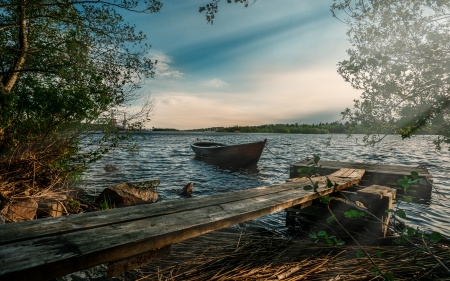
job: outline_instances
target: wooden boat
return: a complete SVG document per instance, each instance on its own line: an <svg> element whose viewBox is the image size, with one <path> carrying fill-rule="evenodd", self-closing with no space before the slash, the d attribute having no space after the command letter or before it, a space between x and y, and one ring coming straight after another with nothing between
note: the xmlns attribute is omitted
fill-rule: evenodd
<svg viewBox="0 0 450 281"><path fill-rule="evenodd" d="M256 165L260 158L264 148L267 143L267 138L263 141L236 145L226 145L221 143L209 142L197 142L190 145L192 149L198 157L208 160L205 162L225 168L237 168Z"/></svg>

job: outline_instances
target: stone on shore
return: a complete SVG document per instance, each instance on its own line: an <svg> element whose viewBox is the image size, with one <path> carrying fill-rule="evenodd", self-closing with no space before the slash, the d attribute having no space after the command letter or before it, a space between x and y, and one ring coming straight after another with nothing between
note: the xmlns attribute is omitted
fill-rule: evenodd
<svg viewBox="0 0 450 281"><path fill-rule="evenodd" d="M143 204L156 202L158 198L158 194L154 192L147 190L140 189L135 187L129 183L125 182L106 188L102 192L95 200L96 203L100 203L106 201L113 206L117 208L122 207Z"/></svg>
<svg viewBox="0 0 450 281"><path fill-rule="evenodd" d="M36 212L38 208L38 204L35 200L31 199L21 199L23 200L18 200L5 206L0 213L3 218L4 222L19 222L23 221L32 220L36 218Z"/></svg>

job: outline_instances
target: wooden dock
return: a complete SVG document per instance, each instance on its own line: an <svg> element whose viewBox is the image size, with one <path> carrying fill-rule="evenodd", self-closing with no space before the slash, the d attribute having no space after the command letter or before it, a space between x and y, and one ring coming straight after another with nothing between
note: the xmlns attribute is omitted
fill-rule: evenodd
<svg viewBox="0 0 450 281"><path fill-rule="evenodd" d="M112 276L131 269L150 261L160 252L167 254L171 245L196 236L243 222L313 200L320 195L325 195L358 184L364 174L364 170L352 168L343 168L328 176L331 181L339 185L335 188L327 189L325 176L314 178L319 184L318 194L311 191L305 191L303 187L311 183L306 179L276 185L182 200L169 201L83 214L0 225L0 280L48 280L104 263L109 263L108 275Z"/></svg>
<svg viewBox="0 0 450 281"><path fill-rule="evenodd" d="M398 186L397 181L399 179L409 175L412 171L416 171L423 180L418 184L411 186L411 189L415 190L414 197L430 198L431 196L432 184L433 180L431 175L425 167L403 166L397 165L375 164L366 163L348 162L321 160L320 159L319 164L322 168L316 172L320 175L325 175L333 173L344 167L365 170L365 173L359 184L360 186L381 185L392 187ZM290 170L290 178L296 178L299 176L298 169L306 166L312 162L312 160L306 160L291 165Z"/></svg>
<svg viewBox="0 0 450 281"><path fill-rule="evenodd" d="M358 185L347 189L339 194L333 195L352 202L357 201L365 206L372 214L385 223L368 223L366 218L353 220L345 228L361 228L365 229L370 228L373 234L377 234L381 236L386 236L387 232L387 223L389 222L390 216L386 214L385 210L393 208L392 203L397 194L396 189L400 185L396 182L405 176L409 176L413 170L424 180L409 187L410 191L405 194L412 197L413 202L420 203L427 202L420 199L427 199L431 198L432 185L432 176L425 167L406 166L349 162L320 160L318 164L322 167L313 172L319 175L324 175L332 173L344 167L366 170ZM300 227L298 220L302 221L325 222L326 216L329 212L327 208L319 203L317 199L303 204L286 209L286 225L290 228L294 229ZM344 212L354 208L337 200L333 200L330 205L339 220L344 219ZM312 160L306 160L291 165L290 170L290 181L298 180L298 169L305 167L312 163Z"/></svg>

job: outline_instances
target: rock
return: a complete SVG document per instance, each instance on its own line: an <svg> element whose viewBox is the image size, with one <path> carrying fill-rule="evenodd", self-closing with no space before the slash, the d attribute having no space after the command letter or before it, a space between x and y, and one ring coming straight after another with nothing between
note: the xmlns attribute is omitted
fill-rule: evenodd
<svg viewBox="0 0 450 281"><path fill-rule="evenodd" d="M110 164L108 164L104 167L105 171L110 172L118 170L119 169L114 166Z"/></svg>
<svg viewBox="0 0 450 281"><path fill-rule="evenodd" d="M157 179L148 181L141 182L131 183L134 187L142 189L148 189L146 190L152 189L156 189L160 183L161 182Z"/></svg>
<svg viewBox="0 0 450 281"><path fill-rule="evenodd" d="M178 193L179 195L188 196L188 197L192 196L193 184L195 183L191 182L189 183L181 189Z"/></svg>
<svg viewBox="0 0 450 281"><path fill-rule="evenodd" d="M38 206L38 204L35 200L31 199L21 199L23 200L18 200L12 203L7 205L1 210L1 214L5 222L18 222L35 219Z"/></svg>
<svg viewBox="0 0 450 281"><path fill-rule="evenodd" d="M111 186L103 190L101 194L95 199L95 202L100 204L106 200L107 202L115 207L122 207L142 204L156 202L158 198L158 194L154 192L147 190L140 189L133 186L132 184L125 182L126 183L121 183L114 186Z"/></svg>

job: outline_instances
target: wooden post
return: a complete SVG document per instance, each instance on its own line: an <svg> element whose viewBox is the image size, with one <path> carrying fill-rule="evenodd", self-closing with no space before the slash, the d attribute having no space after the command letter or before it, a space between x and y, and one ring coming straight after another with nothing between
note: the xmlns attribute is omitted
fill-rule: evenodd
<svg viewBox="0 0 450 281"><path fill-rule="evenodd" d="M381 232L382 230L383 237L385 237L388 229L388 224L390 220L390 213L385 212L388 209L393 209L393 201L396 197L396 189L385 186L373 185L356 191L360 201L367 207L370 212L383 221Z"/></svg>

